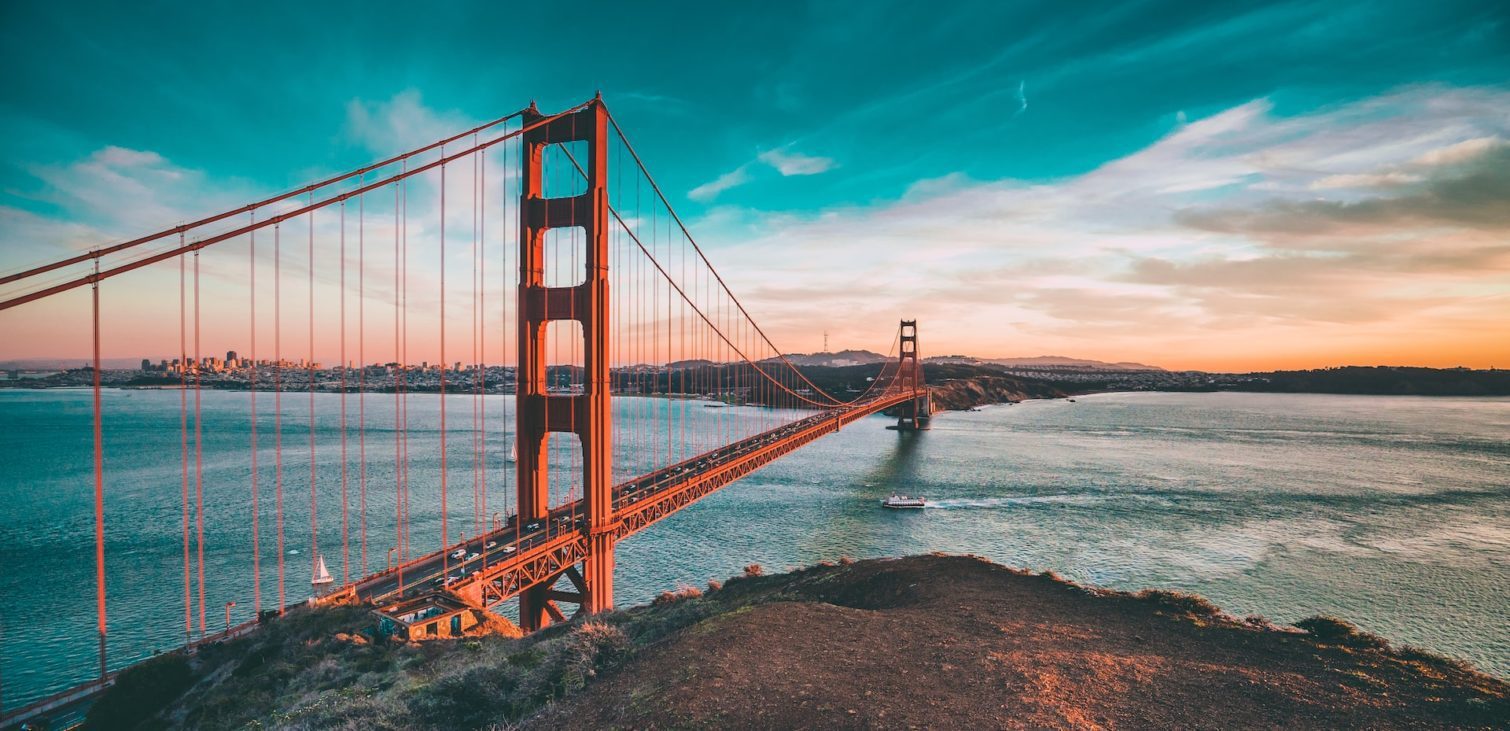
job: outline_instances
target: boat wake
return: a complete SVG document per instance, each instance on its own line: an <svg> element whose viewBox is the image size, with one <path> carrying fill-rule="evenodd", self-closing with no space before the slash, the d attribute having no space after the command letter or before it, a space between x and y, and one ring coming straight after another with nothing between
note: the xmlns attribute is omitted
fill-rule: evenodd
<svg viewBox="0 0 1510 731"><path fill-rule="evenodd" d="M1041 505L1071 505L1076 506L1100 504L1108 500L1110 496L1071 494L1045 495L981 498L942 499L929 501L927 508L944 510L973 509L999 509L1024 506Z"/></svg>

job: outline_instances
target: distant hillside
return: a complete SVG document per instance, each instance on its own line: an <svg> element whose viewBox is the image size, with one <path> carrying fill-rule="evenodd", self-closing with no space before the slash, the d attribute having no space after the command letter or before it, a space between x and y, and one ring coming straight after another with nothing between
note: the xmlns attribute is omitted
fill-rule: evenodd
<svg viewBox="0 0 1510 731"><path fill-rule="evenodd" d="M1128 371L1165 371L1161 367L1133 362L1108 362L1059 356L1012 357L1006 358L980 358L962 355L947 355L924 358L926 363L943 363L967 365L996 365L1008 367L1031 368L1069 368L1089 370Z"/></svg>
<svg viewBox="0 0 1510 731"><path fill-rule="evenodd" d="M866 350L851 350L847 349L834 353L824 352L808 354L790 354L785 357L795 365L804 366L833 367L843 367L884 362L895 359L895 355L890 357Z"/></svg>
<svg viewBox="0 0 1510 731"><path fill-rule="evenodd" d="M1347 366L1334 368L1298 371L1281 371L1245 374L1234 378L1232 383L1219 383L1218 387L1225 390L1303 393L1365 394L1390 395L1445 395L1470 396L1510 395L1510 370L1437 369L1433 368L1377 366Z"/></svg>
<svg viewBox="0 0 1510 731"><path fill-rule="evenodd" d="M83 367L91 363L91 357L82 356L73 358L40 358L5 360L0 360L0 370L45 371L58 371ZM102 370L125 369L138 369L142 358L117 358L103 358L101 362Z"/></svg>

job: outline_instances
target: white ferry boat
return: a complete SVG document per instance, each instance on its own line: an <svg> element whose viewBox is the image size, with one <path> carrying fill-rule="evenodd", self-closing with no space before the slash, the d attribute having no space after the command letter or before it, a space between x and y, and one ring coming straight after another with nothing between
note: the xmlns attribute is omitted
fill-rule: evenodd
<svg viewBox="0 0 1510 731"><path fill-rule="evenodd" d="M926 500L922 497L912 497L901 495L893 495L881 500L882 507L892 509L921 509L926 507Z"/></svg>

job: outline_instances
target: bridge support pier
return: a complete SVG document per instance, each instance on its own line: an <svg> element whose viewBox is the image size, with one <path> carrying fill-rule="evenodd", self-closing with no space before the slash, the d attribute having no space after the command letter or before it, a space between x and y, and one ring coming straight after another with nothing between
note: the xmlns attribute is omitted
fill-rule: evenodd
<svg viewBox="0 0 1510 731"><path fill-rule="evenodd" d="M918 357L916 320L902 320L900 324L899 369L898 373L899 387L913 393L913 399L897 409L898 423L892 429L900 431L916 431L928 429L931 418L931 397L921 377L921 367Z"/></svg>
<svg viewBox="0 0 1510 731"><path fill-rule="evenodd" d="M521 627L529 632L565 618L555 600L577 600L586 612L601 612L613 607L612 429L610 403L609 354L610 321L607 177L607 112L599 98L582 108L524 133L520 211L520 267L516 430L519 520L524 523L548 520L550 511L548 448L551 433L575 434L582 450L585 519L571 527L582 531L588 547L583 573L571 568L557 575L569 577L579 590L572 595L552 589L555 579L525 591L520 598ZM546 325L558 320L578 321L583 337L583 392L578 395L548 394ZM587 189L578 196L546 198L542 178L545 150L549 145L585 141ZM579 227L585 236L585 271L580 285L546 286L545 232L562 227ZM522 119L527 126L545 118L531 106ZM575 276L552 278L574 280Z"/></svg>

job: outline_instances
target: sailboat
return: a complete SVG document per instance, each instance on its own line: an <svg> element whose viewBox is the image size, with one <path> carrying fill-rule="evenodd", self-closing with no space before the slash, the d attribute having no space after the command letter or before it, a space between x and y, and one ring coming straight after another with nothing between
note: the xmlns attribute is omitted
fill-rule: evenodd
<svg viewBox="0 0 1510 731"><path fill-rule="evenodd" d="M328 584L333 582L333 577L330 573L322 556L320 556L317 561L316 569L311 581L311 585L319 585Z"/></svg>

